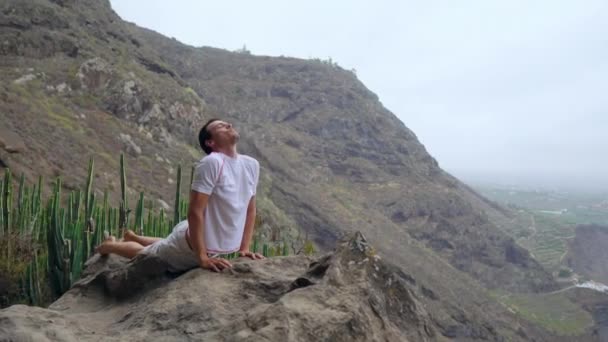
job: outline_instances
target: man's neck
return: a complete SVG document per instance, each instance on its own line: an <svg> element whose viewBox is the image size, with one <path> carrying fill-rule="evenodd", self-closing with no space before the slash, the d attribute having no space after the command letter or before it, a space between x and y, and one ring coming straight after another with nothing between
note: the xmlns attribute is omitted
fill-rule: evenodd
<svg viewBox="0 0 608 342"><path fill-rule="evenodd" d="M232 158L234 158L238 155L236 147L236 145L233 145L218 149L214 152L219 152L224 154Z"/></svg>

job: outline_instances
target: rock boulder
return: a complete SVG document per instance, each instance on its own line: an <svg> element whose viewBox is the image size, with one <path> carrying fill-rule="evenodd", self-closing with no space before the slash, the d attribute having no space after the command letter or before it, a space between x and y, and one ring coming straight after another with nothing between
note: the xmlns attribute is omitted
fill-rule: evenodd
<svg viewBox="0 0 608 342"><path fill-rule="evenodd" d="M228 341L381 341L436 340L439 336L432 320L420 301L417 287L394 267L388 264L375 254L362 235L356 234L354 238L339 245L335 252L316 259L299 256L269 258L261 261L240 259L235 261L233 269L218 273L195 269L180 275L169 275L163 262L151 257L138 258L131 262L119 257L92 257L82 279L70 290L47 309L15 305L0 312L0 340L19 341L127 341L179 341L183 340Z"/></svg>

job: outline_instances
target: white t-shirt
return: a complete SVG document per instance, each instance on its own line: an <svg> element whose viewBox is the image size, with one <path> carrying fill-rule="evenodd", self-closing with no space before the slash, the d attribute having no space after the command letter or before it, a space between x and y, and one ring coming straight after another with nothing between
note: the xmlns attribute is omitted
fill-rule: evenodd
<svg viewBox="0 0 608 342"><path fill-rule="evenodd" d="M231 253L239 250L243 234L249 200L255 195L259 177L259 162L252 157L238 154L234 159L222 153L213 152L202 159L196 166L191 190L210 195L204 217L204 236L208 253Z"/></svg>

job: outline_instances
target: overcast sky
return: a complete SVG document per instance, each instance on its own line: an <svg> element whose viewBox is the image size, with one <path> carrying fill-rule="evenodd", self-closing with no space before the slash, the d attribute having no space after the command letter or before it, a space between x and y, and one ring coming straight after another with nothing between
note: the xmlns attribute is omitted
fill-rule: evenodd
<svg viewBox="0 0 608 342"><path fill-rule="evenodd" d="M443 168L470 183L485 182L532 184L567 188L575 185L595 189L608 189L608 0L562 1L558 0L446 1L296 1L111 0L112 6L122 18L194 46L210 46L234 50L246 46L255 55L331 58L346 69L355 68L358 76L418 137Z"/></svg>

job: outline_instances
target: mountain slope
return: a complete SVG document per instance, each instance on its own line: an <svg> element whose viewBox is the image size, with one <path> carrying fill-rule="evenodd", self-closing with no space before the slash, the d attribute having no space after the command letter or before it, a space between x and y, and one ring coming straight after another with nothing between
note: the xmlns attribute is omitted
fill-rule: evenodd
<svg viewBox="0 0 608 342"><path fill-rule="evenodd" d="M96 155L96 190L118 188L117 151L124 150L128 155L130 196L145 189L148 195L168 202L172 199L175 163L190 164L202 156L194 146L199 126L209 117L220 116L233 121L242 134L239 150L260 159L263 175L259 198L261 212L273 227L287 227L283 234L293 234L293 225L310 234L320 248L328 251L342 235L361 229L377 249L378 253L426 285L437 301L429 303L447 312L438 319L448 326L466 312L477 317L489 317L508 330L514 329L513 317L489 297L484 287L520 291L541 291L555 288L552 278L528 254L491 222L487 213L504 216L503 208L495 207L439 167L411 131L379 102L352 73L325 62L256 56L210 48L193 48L121 20L111 9L107 1L25 1L9 0L0 5L0 78L5 81L0 88L0 131L15 132L25 148L15 153L0 149L0 162L17 173L24 172L30 182L39 174L50 176L64 175L67 188L82 185L88 156ZM465 330L459 336L467 338Z"/></svg>
<svg viewBox="0 0 608 342"><path fill-rule="evenodd" d="M576 228L575 238L569 241L569 247L566 262L576 273L586 278L606 284L608 283L608 266L606 262L608 258L608 251L605 246L608 246L608 227L596 225L581 225Z"/></svg>
<svg viewBox="0 0 608 342"><path fill-rule="evenodd" d="M140 41L157 47L162 59L176 71L178 75L204 98L210 110L231 118L245 132L241 147L262 160L273 178L272 197L279 198L278 205L296 219L301 226L315 234L320 245L331 246L339 232L355 227L362 230L383 250L399 251L410 236L422 242L447 259L456 267L471 274L489 286L525 291L547 290L553 286L550 277L522 248L490 222L485 212L498 209L441 169L409 129L381 105L376 96L364 87L351 72L323 62L283 58L258 57L208 48L191 48L150 31L130 26ZM400 251L390 255L399 258Z"/></svg>

